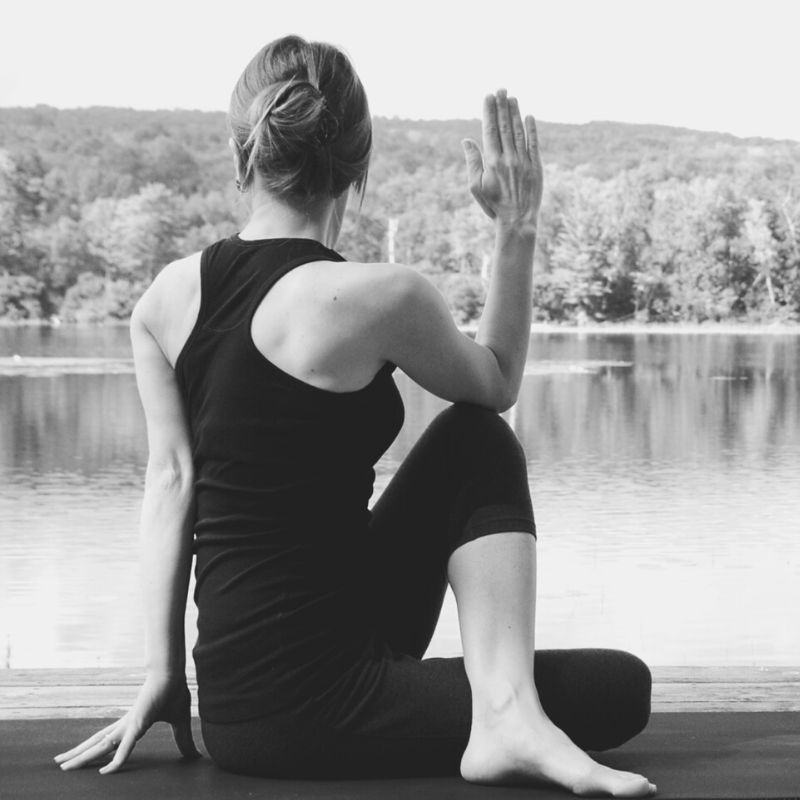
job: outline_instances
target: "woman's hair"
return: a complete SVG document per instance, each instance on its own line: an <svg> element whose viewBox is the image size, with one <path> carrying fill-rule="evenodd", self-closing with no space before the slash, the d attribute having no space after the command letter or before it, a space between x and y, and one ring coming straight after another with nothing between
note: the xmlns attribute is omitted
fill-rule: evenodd
<svg viewBox="0 0 800 800"><path fill-rule="evenodd" d="M324 198L338 197L351 186L363 194L366 182L372 144L372 127L366 93L348 57L334 46L325 43L308 42L297 36L287 36L265 46L245 68L232 94L227 120L239 154L242 191L252 186L257 171L267 190L296 207L304 207Z"/></svg>

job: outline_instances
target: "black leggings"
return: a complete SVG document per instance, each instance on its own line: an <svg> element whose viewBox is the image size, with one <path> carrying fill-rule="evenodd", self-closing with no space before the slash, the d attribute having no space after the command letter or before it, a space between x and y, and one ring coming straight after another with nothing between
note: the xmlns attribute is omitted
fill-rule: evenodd
<svg viewBox="0 0 800 800"><path fill-rule="evenodd" d="M468 541L490 534L514 531L535 534L524 454L513 432L499 416L471 405L459 404L441 412L414 447L372 510L372 580L363 601L375 607L378 627L374 657L378 663L367 686L355 686L347 701L333 712L312 701L290 712L239 722L202 724L204 742L213 760L224 769L250 775L309 778L414 776L457 773L471 725L471 693L462 658L422 658L436 626L447 585L446 564L453 550ZM546 714L579 746L590 751L617 747L643 730L649 718L651 679L647 665L631 654L613 650L537 650L533 675Z"/></svg>

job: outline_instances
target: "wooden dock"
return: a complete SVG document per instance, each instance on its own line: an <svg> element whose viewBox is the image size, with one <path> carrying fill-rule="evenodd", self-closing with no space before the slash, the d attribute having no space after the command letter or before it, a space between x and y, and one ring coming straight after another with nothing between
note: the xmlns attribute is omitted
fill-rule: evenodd
<svg viewBox="0 0 800 800"><path fill-rule="evenodd" d="M143 669L22 669L0 670L0 719L108 718L121 716L129 708L143 679ZM655 713L668 711L691 712L744 711L800 711L800 667L653 667L653 709ZM194 711L196 716L196 682L190 673L189 682L195 700Z"/></svg>

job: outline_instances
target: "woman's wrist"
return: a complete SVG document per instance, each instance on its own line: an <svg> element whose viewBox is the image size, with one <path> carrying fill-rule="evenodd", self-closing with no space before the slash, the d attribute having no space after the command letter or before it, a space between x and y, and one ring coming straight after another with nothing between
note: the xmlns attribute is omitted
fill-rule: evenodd
<svg viewBox="0 0 800 800"><path fill-rule="evenodd" d="M528 221L506 221L496 220L495 229L497 244L512 243L534 248L537 236L537 223Z"/></svg>
<svg viewBox="0 0 800 800"><path fill-rule="evenodd" d="M166 687L182 685L186 682L186 675L185 670L172 670L166 671L164 670L148 668L145 673L145 679L152 686L157 686Z"/></svg>
<svg viewBox="0 0 800 800"><path fill-rule="evenodd" d="M186 661L185 657L177 656L169 660L153 659L148 659L145 663L145 670L147 675L156 679L171 680L177 677L185 678L186 666Z"/></svg>
<svg viewBox="0 0 800 800"><path fill-rule="evenodd" d="M533 225L516 223L514 224L498 224L496 228L495 245L495 263L515 263L526 270L532 269L536 242L536 229Z"/></svg>

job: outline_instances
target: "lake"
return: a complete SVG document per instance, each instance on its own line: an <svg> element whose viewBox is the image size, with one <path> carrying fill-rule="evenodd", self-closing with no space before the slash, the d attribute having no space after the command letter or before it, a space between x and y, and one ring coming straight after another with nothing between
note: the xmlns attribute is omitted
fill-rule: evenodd
<svg viewBox="0 0 800 800"><path fill-rule="evenodd" d="M537 640L538 647L608 646L628 649L654 665L800 665L800 336L709 333L589 333L555 330L532 333L529 365L518 404L505 415L525 447L539 534L539 592ZM147 452L143 416L136 391L126 328L0 328L0 666L12 668L134 666L142 663L142 633L137 564L137 524ZM376 496L430 419L445 405L400 376L396 377L406 405L406 426L377 468ZM430 654L445 655L461 652L454 603L449 596ZM194 609L190 600L186 636L194 637Z"/></svg>

